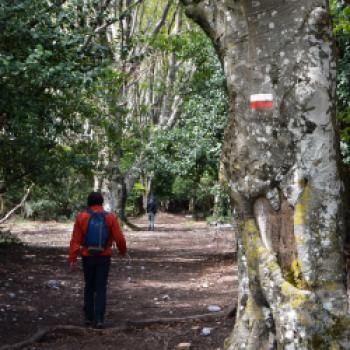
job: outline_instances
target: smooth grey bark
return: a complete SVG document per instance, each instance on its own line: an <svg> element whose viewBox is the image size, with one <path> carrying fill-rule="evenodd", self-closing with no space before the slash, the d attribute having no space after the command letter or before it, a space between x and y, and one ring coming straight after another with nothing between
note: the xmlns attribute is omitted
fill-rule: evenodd
<svg viewBox="0 0 350 350"><path fill-rule="evenodd" d="M241 228L238 238L239 248L239 295L236 324L231 336L226 340L225 349L350 349L348 333L347 295L344 281L343 250L344 231L341 200L343 185L340 179L338 165L339 154L335 110L335 61L327 0L242 0L196 1L182 0L188 16L198 23L212 40L224 68L230 102L229 118L225 133L223 152L224 173L231 189L231 196L240 212ZM273 94L273 109L251 109L250 96L256 94Z"/></svg>
<svg viewBox="0 0 350 350"><path fill-rule="evenodd" d="M165 93L162 99L162 105L159 120L159 124L162 126L173 125L172 119L173 119L177 112L177 108L176 101L178 101L178 97L174 93L178 70L180 65L177 61L176 54L175 52L169 54L168 61L168 72L167 76ZM182 11L178 9L175 15L174 28L171 34L177 35L181 32L182 28Z"/></svg>

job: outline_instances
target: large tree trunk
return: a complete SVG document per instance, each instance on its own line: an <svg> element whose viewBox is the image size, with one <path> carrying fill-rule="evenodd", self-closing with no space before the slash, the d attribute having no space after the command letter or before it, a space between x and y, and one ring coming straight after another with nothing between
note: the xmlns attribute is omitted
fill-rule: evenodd
<svg viewBox="0 0 350 350"><path fill-rule="evenodd" d="M327 1L323 0L247 0L191 1L183 0L187 14L203 28L212 40L224 67L231 107L224 141L223 160L233 199L241 214L242 228L238 238L240 284L237 319L232 335L226 340L226 349L329 349L350 348L346 333L349 326L342 251L344 232L341 198L342 186L338 169L338 144L334 104L335 70L330 22ZM251 94L271 94L274 103L250 104Z"/></svg>
<svg viewBox="0 0 350 350"><path fill-rule="evenodd" d="M134 164L130 168L128 172L124 173L121 172L119 167L120 161L116 156L110 161L102 166L103 171L96 173L94 188L97 191L101 191L104 197L104 206L106 210L118 214L118 217L123 221L127 221L126 212L126 204L128 196L132 190L136 182L141 176L143 165L142 154L139 159L135 160ZM105 158L109 156L105 154Z"/></svg>
<svg viewBox="0 0 350 350"><path fill-rule="evenodd" d="M101 193L103 194L105 200L104 202L104 206L106 210L117 214L119 218L123 221L125 221L126 216L125 212L127 196L124 177L121 174L115 175L114 173L119 170L115 167L107 176L103 178L103 184L101 189Z"/></svg>

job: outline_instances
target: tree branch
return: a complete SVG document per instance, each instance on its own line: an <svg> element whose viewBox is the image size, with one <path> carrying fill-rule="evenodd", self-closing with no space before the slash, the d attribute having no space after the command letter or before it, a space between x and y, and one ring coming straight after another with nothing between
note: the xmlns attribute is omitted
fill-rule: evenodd
<svg viewBox="0 0 350 350"><path fill-rule="evenodd" d="M85 51L88 47L90 45L91 41L96 35L104 30L111 25L121 20L129 13L131 9L135 7L144 1L145 0L137 0L137 1L124 11L118 17L108 20L102 25L98 27L95 27L92 34L88 37L84 44L81 51ZM106 10L106 6L103 6L103 11L100 11L100 15L104 11Z"/></svg>
<svg viewBox="0 0 350 350"><path fill-rule="evenodd" d="M163 11L162 17L161 18L156 25L152 33L152 35L153 39L154 39L156 35L157 35L164 24L168 14L171 6L173 2L173 0L169 0Z"/></svg>
<svg viewBox="0 0 350 350"><path fill-rule="evenodd" d="M133 63L127 75L130 77L137 69L140 65L142 61L151 51L151 45L147 44L142 51L134 56L128 58L128 61ZM164 25L171 6L173 2L173 0L169 0L163 11L161 19L158 22L152 32L151 37L150 43L154 42L155 39L157 35L161 29Z"/></svg>
<svg viewBox="0 0 350 350"><path fill-rule="evenodd" d="M25 194L22 199L20 203L17 205L11 210L2 218L0 220L0 224L2 224L10 218L15 212L17 210L23 206L26 200L30 193L32 188L33 188L34 184L30 184L32 185L27 189Z"/></svg>
<svg viewBox="0 0 350 350"><path fill-rule="evenodd" d="M200 3L196 4L191 3L187 5L188 1L183 1L184 4L185 2L185 11L186 15L202 27L203 30L208 34L210 38L214 39L214 33L209 18L209 14L205 7L205 5Z"/></svg>

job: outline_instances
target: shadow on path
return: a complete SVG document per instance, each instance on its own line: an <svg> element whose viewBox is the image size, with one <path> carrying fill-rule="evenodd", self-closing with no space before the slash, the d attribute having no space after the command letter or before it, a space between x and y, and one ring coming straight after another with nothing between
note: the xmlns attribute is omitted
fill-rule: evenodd
<svg viewBox="0 0 350 350"><path fill-rule="evenodd" d="M120 325L126 320L139 320L160 317L177 317L207 313L208 306L213 304L218 305L223 309L232 303L236 297L237 278L233 237L220 238L219 243L215 233L197 225L192 231L187 225L182 229L183 222L179 224L175 221L163 226L161 231L125 232L131 257L130 261L113 255L108 294L108 311L106 317L107 326L112 327ZM52 228L47 234L31 232L23 233L29 246L14 246L0 249L0 343L5 344L17 342L31 335L40 327L55 325L81 325L82 291L82 281L81 270L70 274L67 267L67 246L69 242L70 233ZM115 348L116 341L119 349L137 350L152 349L172 349L183 339L192 342L194 349L215 349L220 347L232 326L232 320L223 319L209 322L193 321L183 324L161 325L114 334L103 340L103 349ZM38 347L50 349L68 349L81 342L84 349L98 349L97 345L101 338L97 335L82 339L74 335L65 336L51 335ZM200 332L203 326L209 326L215 329L210 337L201 337ZM53 242L62 247L49 247Z"/></svg>

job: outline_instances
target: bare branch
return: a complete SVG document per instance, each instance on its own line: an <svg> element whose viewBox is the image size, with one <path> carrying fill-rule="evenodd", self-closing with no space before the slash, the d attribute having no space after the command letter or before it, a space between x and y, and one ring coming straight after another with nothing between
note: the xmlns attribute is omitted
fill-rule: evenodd
<svg viewBox="0 0 350 350"><path fill-rule="evenodd" d="M162 129L171 129L175 124L180 114L178 108L180 104L181 101L180 96L176 95L174 98L174 100L172 106L172 111L164 128Z"/></svg>
<svg viewBox="0 0 350 350"><path fill-rule="evenodd" d="M173 2L173 0L169 0L163 11L162 17L161 18L156 25L152 33L152 37L155 38L155 37L159 32L161 28L162 28L164 24L168 14L171 6Z"/></svg>
<svg viewBox="0 0 350 350"><path fill-rule="evenodd" d="M2 218L0 220L0 224L2 224L8 220L17 210L23 206L29 195L34 185L35 184L31 184L31 186L26 190L25 194L22 199L20 203L17 205L11 210Z"/></svg>
<svg viewBox="0 0 350 350"><path fill-rule="evenodd" d="M108 27L113 24L120 21L121 20L129 13L131 9L135 7L144 1L145 0L137 0L137 1L120 14L118 17L107 20L104 24L98 27L95 27L92 34L88 37L84 44L82 48L84 52L90 44L93 38L94 37L99 33L103 31ZM107 8L106 4L102 8L100 12L101 15ZM109 3L110 1L106 2Z"/></svg>

